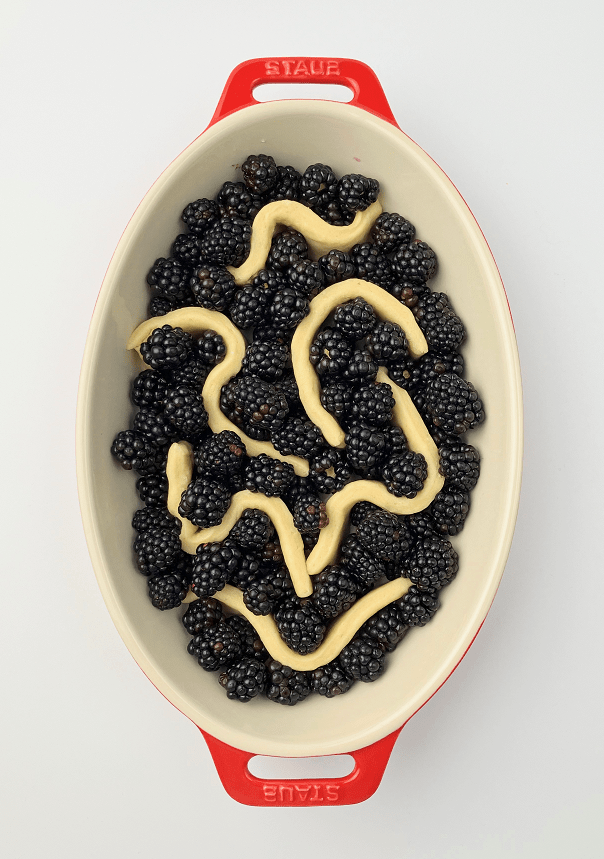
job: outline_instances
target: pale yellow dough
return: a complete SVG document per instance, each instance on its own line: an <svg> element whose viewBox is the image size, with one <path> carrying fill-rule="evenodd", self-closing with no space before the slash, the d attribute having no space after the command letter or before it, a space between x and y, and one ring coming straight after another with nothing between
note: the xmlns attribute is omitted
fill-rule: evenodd
<svg viewBox="0 0 604 859"><path fill-rule="evenodd" d="M365 210L357 213L352 223L347 226L334 226L329 224L310 209L299 202L284 200L266 204L253 219L250 252L244 263L238 267L227 267L238 285L246 284L265 266L275 229L279 224L295 229L304 235L312 255L317 259L332 249L348 251L356 244L365 240L373 224L383 209L377 200Z"/></svg>

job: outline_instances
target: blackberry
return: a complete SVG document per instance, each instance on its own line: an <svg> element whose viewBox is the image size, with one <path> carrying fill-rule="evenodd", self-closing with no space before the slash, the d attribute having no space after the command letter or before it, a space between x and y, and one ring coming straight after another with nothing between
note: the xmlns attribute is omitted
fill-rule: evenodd
<svg viewBox="0 0 604 859"><path fill-rule="evenodd" d="M310 459L319 455L325 447L325 441L320 429L308 419L300 418L294 418L287 421L280 427L271 432L271 440L275 448L284 456L291 455L301 457L305 459Z"/></svg>
<svg viewBox="0 0 604 859"><path fill-rule="evenodd" d="M274 189L279 179L279 172L273 157L269 155L260 154L258 155L249 155L245 160L241 166L243 177L246 185L255 195L264 195L272 189Z"/></svg>
<svg viewBox="0 0 604 859"><path fill-rule="evenodd" d="M210 597L215 593L223 588L229 579L236 571L240 565L242 557L241 551L232 540L228 539L222 542L202 544L198 546L192 569L192 579L191 586L194 593L199 597Z"/></svg>
<svg viewBox="0 0 604 859"><path fill-rule="evenodd" d="M357 271L349 254L336 249L332 249L318 260L319 266L323 272L326 284L331 285L357 276Z"/></svg>
<svg viewBox="0 0 604 859"><path fill-rule="evenodd" d="M398 425L391 424L382 428L384 434L386 439L386 447L387 453L384 459L389 459L396 455L403 453L409 450L406 437L402 429Z"/></svg>
<svg viewBox="0 0 604 859"><path fill-rule="evenodd" d="M157 448L141 432L134 430L125 430L118 433L111 446L111 452L117 459L125 470L133 470L142 476L148 476L154 474L159 470L161 458Z"/></svg>
<svg viewBox="0 0 604 859"><path fill-rule="evenodd" d="M310 601L301 601L297 596L282 600L274 615L275 621L281 637L292 649L301 654L311 653L320 645L324 637L326 629L323 617L319 614Z"/></svg>
<svg viewBox="0 0 604 859"><path fill-rule="evenodd" d="M337 198L338 189L336 176L329 166L318 163L309 166L303 174L300 183L300 200L312 209L324 209L329 203Z"/></svg>
<svg viewBox="0 0 604 859"><path fill-rule="evenodd" d="M314 531L312 532L306 532L301 535L304 548L305 557L307 558L312 550L314 549L318 541L320 535L320 531Z"/></svg>
<svg viewBox="0 0 604 859"><path fill-rule="evenodd" d="M455 536L463 529L470 507L470 498L469 493L450 487L445 482L445 487L436 495L429 507L428 511L434 523L434 528L437 533L450 536Z"/></svg>
<svg viewBox="0 0 604 859"><path fill-rule="evenodd" d="M407 307L412 310L416 307L419 301L420 297L430 294L431 291L425 283L416 281L413 282L405 280L396 280L389 286L389 292L403 304Z"/></svg>
<svg viewBox="0 0 604 859"><path fill-rule="evenodd" d="M187 226L189 231L198 236L203 235L211 225L215 223L219 217L219 207L217 201L202 198L188 204L183 211L182 215L182 219Z"/></svg>
<svg viewBox="0 0 604 859"><path fill-rule="evenodd" d="M349 413L352 406L353 389L348 385L342 382L334 381L322 387L320 394L321 405L340 422Z"/></svg>
<svg viewBox="0 0 604 859"><path fill-rule="evenodd" d="M350 301L337 307L334 314L333 322L333 326L351 340L356 341L365 338L371 331L377 322L377 318L373 309L363 298L358 297Z"/></svg>
<svg viewBox="0 0 604 859"><path fill-rule="evenodd" d="M247 490L254 492L260 492L269 497L280 497L286 493L294 478L295 473L292 465L272 458L265 454L260 454L259 456L249 458L245 471L245 485Z"/></svg>
<svg viewBox="0 0 604 859"><path fill-rule="evenodd" d="M158 527L171 529L177 534L179 534L182 526L180 520L170 514L168 510L164 507L150 507L146 506L135 511L132 521L132 527L139 533Z"/></svg>
<svg viewBox="0 0 604 859"><path fill-rule="evenodd" d="M291 417L293 415L302 408L297 383L293 373L288 373L281 379L274 383L277 391L285 397Z"/></svg>
<svg viewBox="0 0 604 859"><path fill-rule="evenodd" d="M281 325L276 325L271 319L271 309L269 306L265 319L255 327L254 334L254 339L258 339L267 342L272 342L289 345L291 341L294 333L293 328L286 328Z"/></svg>
<svg viewBox="0 0 604 859"><path fill-rule="evenodd" d="M425 336L429 347L440 354L448 354L457 350L465 339L466 332L463 324L451 307L448 297L445 293L426 293L418 298L418 301L413 311L418 324Z"/></svg>
<svg viewBox="0 0 604 859"><path fill-rule="evenodd" d="M405 560L404 568L406 576L422 590L438 590L451 582L455 577L458 571L458 557L450 542L444 538L434 535L418 539L414 548L410 554Z"/></svg>
<svg viewBox="0 0 604 859"><path fill-rule="evenodd" d="M414 540L420 538L437 536L434 527L434 523L427 509L404 517L404 519L409 528Z"/></svg>
<svg viewBox="0 0 604 859"><path fill-rule="evenodd" d="M440 463L439 468L440 473L444 476L449 487L467 492L471 492L478 480L480 472L480 456L477 450L470 445L453 438L443 443L439 448Z"/></svg>
<svg viewBox="0 0 604 859"><path fill-rule="evenodd" d="M384 254L388 254L394 251L402 244L408 244L415 238L415 227L408 221L398 213L394 213L382 212L375 221L370 233L370 238L374 243Z"/></svg>
<svg viewBox="0 0 604 859"><path fill-rule="evenodd" d="M226 217L237 217L251 221L255 216L263 205L263 201L259 195L254 193L242 182L233 182L227 181L221 187L216 197L219 207L221 216Z"/></svg>
<svg viewBox="0 0 604 859"><path fill-rule="evenodd" d="M385 453L386 443L384 434L378 430L357 423L349 429L345 436L345 441L347 458L351 467L362 474L378 465Z"/></svg>
<svg viewBox="0 0 604 859"><path fill-rule="evenodd" d="M404 388L412 391L425 388L432 380L446 373L453 373L462 376L464 368L464 361L462 355L454 352L442 355L430 351L418 359L412 359L408 357L392 367L389 371L392 380Z"/></svg>
<svg viewBox="0 0 604 859"><path fill-rule="evenodd" d="M370 553L360 541L356 535L351 535L342 542L341 553L344 565L358 583L361 590L366 590L372 587L378 580L384 576L384 567L374 555Z"/></svg>
<svg viewBox="0 0 604 859"><path fill-rule="evenodd" d="M345 673L337 659L311 672L310 675L313 691L327 698L332 698L346 692L352 687L354 680Z"/></svg>
<svg viewBox="0 0 604 859"><path fill-rule="evenodd" d="M251 582L243 592L243 602L247 609L257 616L267 616L272 612L277 602L277 598L275 590L270 580L261 578Z"/></svg>
<svg viewBox="0 0 604 859"><path fill-rule="evenodd" d="M191 636L202 635L207 632L210 628L225 620L220 602L211 597L197 599L189 604L182 618L182 623Z"/></svg>
<svg viewBox="0 0 604 859"><path fill-rule="evenodd" d="M172 570L181 558L183 554L179 535L171 527L154 527L138 534L134 542L134 548L137 566L140 572L148 576L154 576Z"/></svg>
<svg viewBox="0 0 604 859"><path fill-rule="evenodd" d="M318 263L307 259L300 259L292 264L287 270L287 277L288 283L302 295L307 297L311 300L326 287L324 274Z"/></svg>
<svg viewBox="0 0 604 859"><path fill-rule="evenodd" d="M377 510L369 513L357 526L357 538L367 551L383 562L395 561L408 552L410 547L409 531L401 525L396 515L385 510Z"/></svg>
<svg viewBox="0 0 604 859"><path fill-rule="evenodd" d="M342 374L342 378L351 384L368 383L375 380L378 370L378 366L370 352L364 349L354 351L350 361Z"/></svg>
<svg viewBox="0 0 604 859"><path fill-rule="evenodd" d="M227 698L245 703L253 699L263 692L266 686L267 672L263 663L252 657L243 657L228 667L225 672L220 675L219 679L220 685L226 690Z"/></svg>
<svg viewBox="0 0 604 859"><path fill-rule="evenodd" d="M171 258L158 258L153 265L147 276L147 283L152 287L162 296L177 304L189 300L191 295L189 285L191 273L190 267L179 260Z"/></svg>
<svg viewBox="0 0 604 859"><path fill-rule="evenodd" d="M386 383L362 384L352 393L352 403L350 412L352 419L372 426L378 427L390 422L395 402L391 387Z"/></svg>
<svg viewBox="0 0 604 859"><path fill-rule="evenodd" d="M377 363L388 367L408 359L408 343L404 332L398 324L388 321L377 323L367 337L365 347L372 355Z"/></svg>
<svg viewBox="0 0 604 859"><path fill-rule="evenodd" d="M184 265L190 267L196 266L200 263L202 256L200 245L200 239L195 235L188 233L184 233L177 236L171 247L171 255Z"/></svg>
<svg viewBox="0 0 604 859"><path fill-rule="evenodd" d="M346 174L340 178L337 186L339 203L342 209L356 212L365 210L376 201L379 193L379 181L369 178L359 174Z"/></svg>
<svg viewBox="0 0 604 859"><path fill-rule="evenodd" d="M260 270L252 280L251 285L262 289L267 296L272 296L278 291L284 288L287 284L285 272L275 270L268 268Z"/></svg>
<svg viewBox="0 0 604 859"><path fill-rule="evenodd" d="M365 682L372 682L376 680L385 672L385 654L383 649L371 638L362 634L357 634L350 643L343 648L339 655L338 660L345 673L353 679Z"/></svg>
<svg viewBox="0 0 604 859"><path fill-rule="evenodd" d="M257 376L269 382L275 382L282 377L289 358L289 350L286 345L256 340L248 346L242 364L242 368L245 373Z"/></svg>
<svg viewBox="0 0 604 859"><path fill-rule="evenodd" d="M354 580L345 567L338 565L329 565L314 579L313 588L312 603L316 609L324 618L329 619L337 617L350 608L357 599L357 588Z"/></svg>
<svg viewBox="0 0 604 859"><path fill-rule="evenodd" d="M197 658L199 664L205 671L216 671L241 657L243 650L243 645L238 635L226 622L222 621L211 627L203 633L196 636L191 640L188 646L188 652Z"/></svg>
<svg viewBox="0 0 604 859"><path fill-rule="evenodd" d="M162 295L157 295L151 298L148 305L147 314L148 318L152 318L164 316L180 306L185 306L188 304L193 303L192 295L190 293L188 301L183 300L182 302L168 298Z"/></svg>
<svg viewBox="0 0 604 859"><path fill-rule="evenodd" d="M291 200L296 201L299 199L301 174L291 166L283 166L277 165L278 177L276 182L272 189L267 192L266 198L267 202L282 200Z"/></svg>
<svg viewBox="0 0 604 859"><path fill-rule="evenodd" d="M242 484L241 477L246 456L246 448L244 444L236 433L228 430L224 430L219 433L214 434L195 448L194 453L195 464L199 472L203 472L212 477L234 488L233 484L238 487Z"/></svg>
<svg viewBox="0 0 604 859"><path fill-rule="evenodd" d="M200 358L196 357L192 357L185 363L171 372L171 388L177 388L184 386L200 393L210 371L210 367Z"/></svg>
<svg viewBox="0 0 604 859"><path fill-rule="evenodd" d="M249 252L251 236L251 222L239 217L222 217L220 220L211 225L205 234L200 240L200 248L204 260L222 265L240 266L248 256Z"/></svg>
<svg viewBox="0 0 604 859"><path fill-rule="evenodd" d="M267 672L266 695L269 699L280 704L292 706L305 700L311 692L308 673L297 671L272 659L266 666Z"/></svg>
<svg viewBox="0 0 604 859"><path fill-rule="evenodd" d="M353 349L349 340L341 331L333 328L325 328L316 335L310 347L309 356L311 362L319 376L332 375L340 375L347 367L351 360Z"/></svg>
<svg viewBox="0 0 604 859"><path fill-rule="evenodd" d="M395 603L401 613L403 622L409 627L417 626L421 627L431 620L438 609L440 604L438 598L436 590L421 590L413 585L406 594Z"/></svg>
<svg viewBox="0 0 604 859"><path fill-rule="evenodd" d="M365 242L353 246L350 252L351 259L357 270L357 276L362 279L387 289L393 283L394 279L392 264L386 255L382 253L378 247L369 242Z"/></svg>
<svg viewBox="0 0 604 859"><path fill-rule="evenodd" d="M169 390L165 400L164 410L166 416L177 430L185 437L192 438L204 432L208 426L208 415L205 409L201 394L189 387L183 385Z"/></svg>
<svg viewBox="0 0 604 859"><path fill-rule="evenodd" d="M360 501L354 505L350 513L350 523L353 527L358 528L365 518L370 514L381 509L373 503L368 501Z"/></svg>
<svg viewBox="0 0 604 859"><path fill-rule="evenodd" d="M446 373L434 379L428 386L425 393L425 405L434 425L450 435L459 435L479 425L484 419L484 412L481 401L473 385L454 374Z"/></svg>
<svg viewBox="0 0 604 859"><path fill-rule="evenodd" d="M392 603L379 611L361 626L360 633L375 642L387 652L393 652L407 632L409 625L402 610L396 603Z"/></svg>
<svg viewBox="0 0 604 859"><path fill-rule="evenodd" d="M156 410L152 408L145 407L138 410L134 418L132 426L134 431L142 433L150 442L160 448L169 444L176 434L176 430L164 412Z"/></svg>
<svg viewBox="0 0 604 859"><path fill-rule="evenodd" d="M222 483L205 478L198 478L192 481L182 495L178 510L179 514L201 528L209 527L220 523L230 504L231 496L229 491Z"/></svg>
<svg viewBox="0 0 604 859"><path fill-rule="evenodd" d="M248 284L238 291L235 295L229 310L231 321L241 329L245 329L258 324L264 317L268 303L269 295L261 286L255 286Z"/></svg>
<svg viewBox="0 0 604 859"><path fill-rule="evenodd" d="M246 427L248 434L257 439L266 440L269 436L271 430L277 429L282 426L288 414L287 400L273 385L257 376L246 375L239 378L232 392L235 407Z"/></svg>
<svg viewBox="0 0 604 859"><path fill-rule="evenodd" d="M341 490L350 478L351 474L350 464L342 451L334 448L325 448L311 458L309 465L309 476L316 489L321 493L329 495Z"/></svg>
<svg viewBox="0 0 604 859"><path fill-rule="evenodd" d="M244 549L262 549L274 534L274 529L268 515L263 511L256 509L245 509L230 533L230 537Z"/></svg>
<svg viewBox="0 0 604 859"><path fill-rule="evenodd" d="M422 488L427 476L427 464L423 455L407 449L390 457L381 467L381 474L384 484L389 492L397 497L414 498Z"/></svg>
<svg viewBox="0 0 604 859"><path fill-rule="evenodd" d="M241 559L237 568L229 577L228 582L238 588L243 590L249 587L260 575L262 565L260 557L254 551L248 550L243 552Z"/></svg>
<svg viewBox="0 0 604 859"><path fill-rule="evenodd" d="M146 364L155 370L172 370L185 362L194 348L194 341L192 335L178 327L173 327L167 324L154 330L140 348L141 355Z"/></svg>
<svg viewBox="0 0 604 859"><path fill-rule="evenodd" d="M197 351L201 360L205 362L208 366L212 367L221 362L224 358L226 354L226 348L222 336L212 329L206 329L197 340Z"/></svg>
<svg viewBox="0 0 604 859"><path fill-rule="evenodd" d="M299 494L294 503L292 512L295 526L300 533L315 532L326 526L329 521L326 512L325 503L321 501L319 494L310 490L308 490Z"/></svg>
<svg viewBox="0 0 604 859"><path fill-rule="evenodd" d="M165 473L154 473L142 477L136 481L136 488L140 498L147 505L153 507L164 507L167 505L168 487L168 482Z"/></svg>
<svg viewBox="0 0 604 859"><path fill-rule="evenodd" d="M436 253L424 242L415 239L414 241L400 245L395 251L392 258L392 266L397 279L412 282L424 283L435 275L437 264Z"/></svg>
<svg viewBox="0 0 604 859"><path fill-rule="evenodd" d="M173 572L169 572L148 578L148 594L153 606L160 610L168 610L180 606L187 594L188 590L188 582L179 575Z"/></svg>
<svg viewBox="0 0 604 859"><path fill-rule="evenodd" d="M320 217L328 223L334 226L346 226L352 223L355 216L354 212L342 208L338 200L332 200L323 207L318 207L314 210Z"/></svg>
<svg viewBox="0 0 604 859"><path fill-rule="evenodd" d="M281 329L295 329L298 325L309 313L309 304L308 299L292 287L285 287L276 293L273 298L269 308L269 316L274 326Z"/></svg>
<svg viewBox="0 0 604 859"><path fill-rule="evenodd" d="M273 238L270 250L266 261L266 265L269 270L273 270L284 273L292 266L299 261L308 259L309 249L305 238L300 232L292 228L288 228L279 233Z"/></svg>
<svg viewBox="0 0 604 859"><path fill-rule="evenodd" d="M252 624L243 616L234 614L227 617L226 622L236 633L242 642L244 655L248 657L253 657L259 660L267 658L268 654L262 642Z"/></svg>
<svg viewBox="0 0 604 859"><path fill-rule="evenodd" d="M222 312L226 310L232 300L236 290L234 276L223 267L205 264L196 269L190 283L191 290L197 304L201 307Z"/></svg>

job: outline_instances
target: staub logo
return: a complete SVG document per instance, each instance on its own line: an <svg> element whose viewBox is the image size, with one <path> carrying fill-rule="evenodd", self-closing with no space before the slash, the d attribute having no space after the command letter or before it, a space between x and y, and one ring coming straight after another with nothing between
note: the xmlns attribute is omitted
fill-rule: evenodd
<svg viewBox="0 0 604 859"><path fill-rule="evenodd" d="M294 59L270 60L265 63L265 71L268 76L276 75L285 76L304 76L321 77L340 74L339 62L335 60L311 59L306 59Z"/></svg>
<svg viewBox="0 0 604 859"><path fill-rule="evenodd" d="M263 789L264 797L267 802L306 802L310 803L337 802L339 795L339 785L333 784L297 784L267 784L263 785Z"/></svg>

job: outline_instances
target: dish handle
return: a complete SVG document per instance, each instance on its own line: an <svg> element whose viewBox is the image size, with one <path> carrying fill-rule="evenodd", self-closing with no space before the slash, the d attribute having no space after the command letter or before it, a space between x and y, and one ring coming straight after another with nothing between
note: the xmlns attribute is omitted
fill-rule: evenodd
<svg viewBox="0 0 604 859"><path fill-rule="evenodd" d="M252 775L247 764L256 754L237 749L226 744L200 729L205 739L224 788L231 798L245 805L262 806L294 807L328 805L334 806L360 803L372 796L379 786L395 742L402 728L399 728L389 735L367 747L347 753L354 757L355 765L351 773L341 778L295 779L262 779Z"/></svg>
<svg viewBox="0 0 604 859"><path fill-rule="evenodd" d="M303 83L338 84L348 87L354 94L349 104L363 109L398 127L381 85L375 73L368 65L355 59L318 57L268 57L244 61L233 70L226 83L215 112L208 127L239 109L260 103L253 96L254 89L261 84L276 83Z"/></svg>

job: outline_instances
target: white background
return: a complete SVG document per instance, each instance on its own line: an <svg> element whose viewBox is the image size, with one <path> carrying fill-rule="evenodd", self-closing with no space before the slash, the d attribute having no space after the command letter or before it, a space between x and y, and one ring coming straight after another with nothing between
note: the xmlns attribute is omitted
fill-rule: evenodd
<svg viewBox="0 0 604 859"><path fill-rule="evenodd" d="M7 857L307 857L314 855L469 859L604 856L602 768L602 617L604 608L602 530L602 289L603 181L601 3L587 0L381 2L173 2L4 0L0 12L2 104L2 334L2 591L0 595L1 706L0 851ZM478 640L452 678L402 731L378 794L361 806L326 809L254 809L237 805L225 795L198 730L155 691L124 648L98 592L81 527L75 483L74 427L78 374L90 317L108 261L131 214L157 175L208 123L230 70L245 58L275 55L352 56L375 68L401 127L441 165L464 195L488 239L505 283L515 321L523 373L526 419L525 473L517 531L502 585Z"/></svg>

